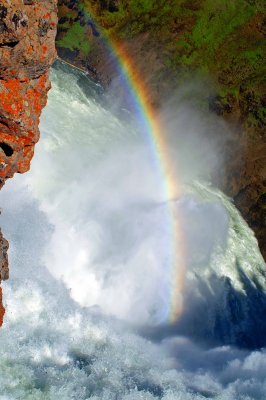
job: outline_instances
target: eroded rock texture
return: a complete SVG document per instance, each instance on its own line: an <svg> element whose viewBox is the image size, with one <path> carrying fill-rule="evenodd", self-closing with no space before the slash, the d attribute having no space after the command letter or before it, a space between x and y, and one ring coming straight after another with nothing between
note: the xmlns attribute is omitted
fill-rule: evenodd
<svg viewBox="0 0 266 400"><path fill-rule="evenodd" d="M45 105L50 84L48 77L48 71L56 56L54 43L55 39L57 20L56 0L2 0L0 7L0 188L2 187L6 179L12 177L16 172L23 173L28 171L34 151L34 147L39 138L39 119L42 109ZM7 242L0 232L0 281L8 278ZM0 304L0 326L1 324L4 310ZM2 292L0 292L0 303L1 305Z"/></svg>

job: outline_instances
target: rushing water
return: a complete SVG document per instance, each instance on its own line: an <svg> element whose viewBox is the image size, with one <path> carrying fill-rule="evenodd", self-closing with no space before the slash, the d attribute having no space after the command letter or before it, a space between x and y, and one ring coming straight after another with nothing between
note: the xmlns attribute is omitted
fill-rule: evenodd
<svg viewBox="0 0 266 400"><path fill-rule="evenodd" d="M265 267L253 234L232 204L222 193L199 181L187 182L183 188L184 195L175 200L186 245L187 274L183 295L183 314L174 326L168 323L169 300L171 292L171 276L168 267L168 252L171 235L166 222L167 202L154 167L153 159L140 132L125 115L121 119L105 105L96 84L85 82L84 76L59 68L52 72L53 87L41 123L42 137L35 156L30 173L16 177L6 184L1 196L3 230L10 241L11 279L3 285L7 312L0 338L0 400L23 399L83 400L87 399L126 400L148 399L181 400L204 399L235 400L266 399L266 356L264 350L248 350L265 344Z"/></svg>

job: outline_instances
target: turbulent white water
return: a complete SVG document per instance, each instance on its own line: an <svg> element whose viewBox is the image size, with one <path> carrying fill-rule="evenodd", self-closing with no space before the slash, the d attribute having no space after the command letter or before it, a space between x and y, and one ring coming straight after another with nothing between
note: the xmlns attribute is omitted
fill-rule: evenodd
<svg viewBox="0 0 266 400"><path fill-rule="evenodd" d="M184 185L184 196L175 200L186 240L188 270L184 294L184 313L175 326L169 326L167 320L171 284L168 266L170 234L166 216L168 200L162 191L152 156L141 135L131 122L122 121L99 102L95 85L87 83L86 94L77 83L81 76L59 69L52 72L53 87L41 123L42 136L29 174L14 177L1 192L2 220L3 230L10 242L11 279L3 285L7 314L0 335L0 400L23 399L61 400L76 399L136 400L140 399L187 400L209 398L223 400L266 399L266 356L264 350L250 351L221 344L230 343L253 347L262 345L264 336L263 315L265 308L265 267L253 234L229 200L221 193L202 183L191 182Z"/></svg>

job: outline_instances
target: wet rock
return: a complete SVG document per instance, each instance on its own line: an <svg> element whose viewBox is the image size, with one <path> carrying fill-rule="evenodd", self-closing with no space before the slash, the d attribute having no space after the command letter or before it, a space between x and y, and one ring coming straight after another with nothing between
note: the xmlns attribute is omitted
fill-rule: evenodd
<svg viewBox="0 0 266 400"><path fill-rule="evenodd" d="M7 280L9 277L8 258L8 253L7 255L9 245L7 241L3 236L1 230L0 233L0 280Z"/></svg>
<svg viewBox="0 0 266 400"><path fill-rule="evenodd" d="M3 236L1 230L0 231L0 282L9 278L8 257L7 253L8 249L9 246L7 241ZM0 326L2 325L5 312L5 310L2 304L2 289L0 286Z"/></svg>
<svg viewBox="0 0 266 400"><path fill-rule="evenodd" d="M216 114L220 116L225 114L226 113L230 113L232 110L232 106L230 102L227 99L220 96L212 96L208 98L209 102L209 110L216 113Z"/></svg>
<svg viewBox="0 0 266 400"><path fill-rule="evenodd" d="M17 0L11 1L3 0L0 9L0 189L4 184L6 179L11 178L16 172L25 173L30 167L30 162L34 153L34 147L39 138L39 132L38 125L41 112L46 103L47 95L50 86L48 71L56 56L55 45L55 39L57 20L56 0L31 1L27 0L22 1ZM0 281L8 278L8 261L7 254L8 244L0 231ZM0 326L4 310L0 304ZM0 293L2 298L2 290Z"/></svg>

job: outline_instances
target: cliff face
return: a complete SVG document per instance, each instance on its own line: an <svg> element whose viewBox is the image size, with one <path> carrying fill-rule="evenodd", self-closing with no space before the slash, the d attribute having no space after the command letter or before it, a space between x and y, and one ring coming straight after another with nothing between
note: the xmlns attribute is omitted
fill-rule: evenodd
<svg viewBox="0 0 266 400"><path fill-rule="evenodd" d="M46 103L50 83L48 77L48 71L56 56L55 45L55 40L57 21L57 13L56 0L16 0L12 1L2 0L0 7L0 189L4 184L6 179L11 178L16 172L21 173L28 171L34 152L34 147L39 138L38 124L41 112ZM7 242L0 232L0 281L8 278ZM4 310L1 303L2 293L0 288L0 326L2 321Z"/></svg>
<svg viewBox="0 0 266 400"><path fill-rule="evenodd" d="M175 91L188 86L190 92L185 93L186 100L189 98L199 110L216 113L227 121L233 134L230 143L223 149L226 161L224 174L219 177L220 188L233 198L237 206L257 236L262 253L266 258L266 171L265 166L266 144L265 130L266 122L266 73L265 68L266 50L266 23L264 0L233 0L229 2L206 0L149 0L145 1L133 0L59 0L59 20L57 42L58 54L63 58L87 69L90 74L108 86L117 72L110 63L110 58L105 49L102 38L102 32L106 33L110 38L120 42L138 69L140 75L149 88L153 105L158 106ZM191 89L191 82L196 82L196 90Z"/></svg>

